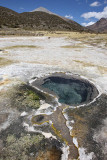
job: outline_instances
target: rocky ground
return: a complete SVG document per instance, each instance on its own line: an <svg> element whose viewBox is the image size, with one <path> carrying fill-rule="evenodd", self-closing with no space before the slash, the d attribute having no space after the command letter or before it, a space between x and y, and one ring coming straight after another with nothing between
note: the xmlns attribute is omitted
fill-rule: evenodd
<svg viewBox="0 0 107 160"><path fill-rule="evenodd" d="M83 33L82 34L76 33L56 33L50 34L49 32L48 36L37 37L33 36L11 36L0 37L0 160L20 160L24 159L39 160L66 160L70 159L91 160L91 159L98 160L107 160L107 111L106 109L107 105L106 101L107 97L107 59L106 50L107 42L106 35L98 35L88 34L88 36ZM93 83L97 87L99 94L97 98L91 103L76 107L70 106L61 106L56 99L54 99L48 95L31 87L30 84L34 79L49 75L50 73L61 72L75 75L79 75L83 78L87 79ZM38 116L42 114L44 116Z"/></svg>

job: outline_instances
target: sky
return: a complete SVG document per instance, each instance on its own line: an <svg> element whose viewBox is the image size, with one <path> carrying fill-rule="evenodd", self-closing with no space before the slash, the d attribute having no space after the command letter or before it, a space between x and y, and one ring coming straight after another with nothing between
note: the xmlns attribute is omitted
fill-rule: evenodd
<svg viewBox="0 0 107 160"><path fill-rule="evenodd" d="M0 0L0 6L6 7L15 11L19 13L32 11L33 10L39 7L43 7L51 11L52 12L64 17L66 17L75 21L84 26L90 25L94 23L100 19L103 18L107 18L107 0L97 0L99 1L93 0Z"/></svg>

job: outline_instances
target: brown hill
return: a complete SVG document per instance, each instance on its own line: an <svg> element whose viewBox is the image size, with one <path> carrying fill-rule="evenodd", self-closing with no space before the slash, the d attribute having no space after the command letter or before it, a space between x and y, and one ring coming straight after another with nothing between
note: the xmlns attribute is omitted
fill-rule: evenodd
<svg viewBox="0 0 107 160"><path fill-rule="evenodd" d="M52 14L49 14L45 12L36 11L34 12L28 12L20 14L24 16L22 17L27 17L27 19L26 23L29 23L28 27L30 24L31 26L31 27L42 30L65 30L82 31L83 29L84 28L79 25L80 24L76 25L73 23L72 24L66 21L60 17L56 15Z"/></svg>
<svg viewBox="0 0 107 160"><path fill-rule="evenodd" d="M25 12L20 14L14 11L4 7L0 7L0 27L4 27L17 28L29 29L40 30L55 30L73 31L84 31L84 27L83 27L77 23L73 21L71 22L68 21L63 19L63 18L57 15L39 11L29 12Z"/></svg>
<svg viewBox="0 0 107 160"><path fill-rule="evenodd" d="M92 30L95 31L102 33L107 33L107 18L102 18L94 24L87 27L87 28Z"/></svg>
<svg viewBox="0 0 107 160"><path fill-rule="evenodd" d="M61 18L65 21L78 27L78 26L83 28L81 25L76 22L72 20L58 15L52 12L51 12L45 8L44 7L40 7L32 11L33 12L38 11L47 13L55 15Z"/></svg>

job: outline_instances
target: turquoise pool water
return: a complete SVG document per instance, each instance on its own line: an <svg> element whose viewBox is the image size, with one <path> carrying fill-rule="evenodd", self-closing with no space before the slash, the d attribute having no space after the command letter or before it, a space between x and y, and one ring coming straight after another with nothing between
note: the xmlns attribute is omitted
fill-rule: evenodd
<svg viewBox="0 0 107 160"><path fill-rule="evenodd" d="M79 104L84 102L85 100L86 102L87 94L87 87L85 83L81 83L81 82L68 79L61 78L57 77L50 77L52 78L48 78L42 85L44 88L48 88L49 90L54 92L57 96L58 94L59 100L59 102L62 103L70 105L75 104Z"/></svg>

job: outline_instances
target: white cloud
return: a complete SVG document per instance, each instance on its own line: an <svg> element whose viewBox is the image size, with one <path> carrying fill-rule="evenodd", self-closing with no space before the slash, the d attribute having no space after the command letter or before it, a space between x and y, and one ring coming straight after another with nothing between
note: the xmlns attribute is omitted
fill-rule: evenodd
<svg viewBox="0 0 107 160"><path fill-rule="evenodd" d="M90 4L91 7L96 7L101 5L100 2L96 1Z"/></svg>
<svg viewBox="0 0 107 160"><path fill-rule="evenodd" d="M86 26L84 27L91 25L93 25L95 22L92 21L88 23L81 23L81 25Z"/></svg>
<svg viewBox="0 0 107 160"><path fill-rule="evenodd" d="M88 12L81 15L81 17L85 18L86 19L92 18L93 17L97 19L106 18L107 18L107 5L103 10L102 12Z"/></svg>
<svg viewBox="0 0 107 160"><path fill-rule="evenodd" d="M64 17L71 19L73 19L73 16L69 15L67 15Z"/></svg>

